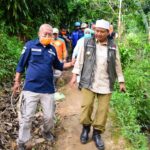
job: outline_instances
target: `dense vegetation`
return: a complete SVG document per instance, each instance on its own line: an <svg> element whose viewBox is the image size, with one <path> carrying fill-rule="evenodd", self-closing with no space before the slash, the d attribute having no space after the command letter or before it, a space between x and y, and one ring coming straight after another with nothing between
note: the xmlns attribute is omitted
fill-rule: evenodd
<svg viewBox="0 0 150 150"><path fill-rule="evenodd" d="M123 94L116 92L113 94L113 98L111 105L116 115L116 127L119 128L122 134L132 145L132 149L139 150L148 150L146 135L142 131L150 127L150 97L149 93L150 89L150 59L150 46L148 43L150 24L150 4L149 0L127 0L122 2L122 14L121 19L122 23L119 32L121 32L121 37L118 41L126 82L127 92ZM73 24L76 20L83 22L92 22L99 18L103 18L108 20L113 23L116 30L117 31L119 4L118 0L69 0L60 0L56 1L52 0L29 0L31 1L23 0L22 1L16 0L1 0L0 3L0 83L12 80L15 71L15 67L22 49L23 42L36 36L37 31L40 24L47 22L54 26L59 27L63 24L67 25L71 29L73 28Z"/></svg>
<svg viewBox="0 0 150 150"><path fill-rule="evenodd" d="M20 55L20 51L22 48L22 42L18 40L18 38L14 36L12 37L11 37L7 34L5 34L7 33L3 31L5 30L0 29L0 83L8 81L13 78L13 76L15 72L16 65Z"/></svg>
<svg viewBox="0 0 150 150"><path fill-rule="evenodd" d="M150 70L149 72L150 67L150 63L149 59L150 55L150 46L143 42L145 41L144 37L143 37L138 34L134 34L131 36L126 34L126 39L128 40L123 42L125 43L120 43L120 49L122 56L122 61L124 64L124 73L126 80L126 84L127 92L123 94L116 92L113 95L113 99L111 103L111 105L117 117L116 116L117 122L116 127L120 127L121 125L121 133L132 143L133 149L144 150L148 149L147 146L147 140L143 133L140 131L145 131L145 130L150 128L150 94L149 96L150 87L149 82L150 84ZM140 39L143 38L143 40Z"/></svg>

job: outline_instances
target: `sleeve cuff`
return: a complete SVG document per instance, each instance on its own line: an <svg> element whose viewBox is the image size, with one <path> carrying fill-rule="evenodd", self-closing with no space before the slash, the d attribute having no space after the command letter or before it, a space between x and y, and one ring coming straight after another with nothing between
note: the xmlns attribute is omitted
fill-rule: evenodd
<svg viewBox="0 0 150 150"><path fill-rule="evenodd" d="M118 78L118 82L125 82L124 77L123 76L119 76Z"/></svg>
<svg viewBox="0 0 150 150"><path fill-rule="evenodd" d="M61 63L61 67L60 70L63 71L63 69L64 63Z"/></svg>
<svg viewBox="0 0 150 150"><path fill-rule="evenodd" d="M72 71L72 73L76 74L80 74L80 69L74 68Z"/></svg>
<svg viewBox="0 0 150 150"><path fill-rule="evenodd" d="M20 67L17 67L16 72L22 73L23 71L24 73L24 68Z"/></svg>

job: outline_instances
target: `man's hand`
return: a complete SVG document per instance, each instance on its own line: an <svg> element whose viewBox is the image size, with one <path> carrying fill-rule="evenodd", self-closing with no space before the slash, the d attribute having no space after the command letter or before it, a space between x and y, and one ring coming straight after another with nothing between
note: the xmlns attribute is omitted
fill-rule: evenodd
<svg viewBox="0 0 150 150"><path fill-rule="evenodd" d="M72 64L74 65L76 61L76 59L74 57L72 60Z"/></svg>
<svg viewBox="0 0 150 150"><path fill-rule="evenodd" d="M14 85L12 89L14 94L15 95L20 92L21 76L21 73L17 72L16 73L14 81Z"/></svg>
<svg viewBox="0 0 150 150"><path fill-rule="evenodd" d="M123 82L121 82L119 83L120 87L120 92L126 92L126 90L125 83Z"/></svg>
<svg viewBox="0 0 150 150"><path fill-rule="evenodd" d="M78 75L74 74L73 73L72 78L70 82L70 86L73 87L74 87L76 82L77 82L77 76Z"/></svg>
<svg viewBox="0 0 150 150"><path fill-rule="evenodd" d="M63 68L66 69L71 67L74 66L73 62L72 61L70 62L65 62Z"/></svg>
<svg viewBox="0 0 150 150"><path fill-rule="evenodd" d="M15 95L20 92L20 82L19 81L15 81L14 84L13 88L12 88L14 95Z"/></svg>
<svg viewBox="0 0 150 150"><path fill-rule="evenodd" d="M65 63L67 62L65 58L62 62Z"/></svg>

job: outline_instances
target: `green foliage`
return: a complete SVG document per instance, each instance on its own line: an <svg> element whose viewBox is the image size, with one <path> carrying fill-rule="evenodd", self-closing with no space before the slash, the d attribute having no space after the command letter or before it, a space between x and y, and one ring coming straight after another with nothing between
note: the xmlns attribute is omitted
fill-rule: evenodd
<svg viewBox="0 0 150 150"><path fill-rule="evenodd" d="M72 20L78 20L82 22L92 22L97 20L98 19L103 18L109 20L111 22L112 22L116 23L118 7L118 1L113 1L101 0L102 1L96 0L91 0L89 4L89 2L88 0L84 0L80 1L81 0L69 0L67 4L69 13L72 19L72 16L74 19ZM111 16L109 15L113 13L113 15ZM74 23L72 22L71 22L72 24Z"/></svg>
<svg viewBox="0 0 150 150"><path fill-rule="evenodd" d="M128 14L123 16L124 21L123 22L126 30L124 31L127 33L135 33L136 34L142 31L143 31L144 28L142 20L142 16L139 15L141 14L137 11L132 14L130 13Z"/></svg>
<svg viewBox="0 0 150 150"><path fill-rule="evenodd" d="M0 69L1 67L0 72L0 82L8 81L8 80L13 78L15 73L15 70L19 55L20 55L20 50L22 46L22 43L15 37L10 37L1 31L0 32Z"/></svg>
<svg viewBox="0 0 150 150"><path fill-rule="evenodd" d="M4 21L4 25L7 26L8 30L11 35L15 35L19 36L22 40L30 39L35 36L39 26L43 23L49 23L56 27L60 27L60 25L68 25L68 27L73 29L73 25L75 21L88 22L93 22L100 18L103 18L112 22L116 29L117 25L119 0L91 0L89 3L89 0L56 0L58 1L52 0L42 0L44 1L39 0L33 1L34 0L29 1L25 0L20 1L18 0L1 0L0 3L1 8L0 11L0 19ZM137 33L139 27L143 29L145 25L144 24L141 13L138 9L140 8L148 16L149 5L148 0L145 1L141 0L140 1L141 6L139 8L139 1L135 0L131 2L130 0L122 1L122 20L127 32L133 30Z"/></svg>
<svg viewBox="0 0 150 150"><path fill-rule="evenodd" d="M0 3L1 8L1 12L0 19L5 21L4 22L5 26L7 26L9 33L14 34L18 36L22 39L29 39L35 35L37 31L37 29L41 24L46 22L52 24L52 25L57 27L61 25L61 24L65 24L69 26L69 27L73 27L74 22L77 21L85 22L85 21L90 23L100 18L103 18L108 20L117 24L118 10L118 1L114 1L112 0L108 2L107 0L93 0L89 2L88 0L56 0L58 1L53 0L49 1L50 0L45 0L41 1L41 0L32 1L22 0L24 1L15 0L9 1L11 0L1 0Z"/></svg>
<svg viewBox="0 0 150 150"><path fill-rule="evenodd" d="M145 127L148 125L150 125L150 96L149 94L150 88L149 84L150 78L149 79L150 74L149 70L150 66L148 59L146 59L139 61L140 59L140 57L138 61L131 66L129 67L131 68L127 68L125 72L125 76L127 76L127 88L130 93L130 97L132 97L132 101L131 101L133 106L135 106L138 112L136 117L138 121L138 122L141 126Z"/></svg>
<svg viewBox="0 0 150 150"><path fill-rule="evenodd" d="M116 123L119 128L121 128L121 133L125 138L131 142L134 150L147 150L147 140L145 136L141 133L140 132L140 127L137 123L136 117L137 115L137 111L135 106L132 106L131 101L132 101L130 95L129 97L128 93L124 94L118 94L116 91L113 95L112 101L111 102L111 106L112 106L114 111L116 114L117 119L117 123Z"/></svg>
<svg viewBox="0 0 150 150"><path fill-rule="evenodd" d="M135 61L135 57L140 57L145 55L144 52L147 48L145 47L148 45L144 44L142 44L146 42L146 36L139 32L138 34L133 32L131 32L125 35L124 38L123 38L121 43L118 43L119 50L121 55L121 61L123 65L123 68L129 66L127 65L131 65L132 62ZM148 52L147 53L148 55Z"/></svg>
<svg viewBox="0 0 150 150"><path fill-rule="evenodd" d="M51 5L50 1L45 0L43 1L38 0L34 1L30 1L24 0L21 1L17 0L13 1L15 0L9 1L11 0L1 0L0 3L1 8L2 12L0 18L0 19L5 21L4 23L8 30L11 35L14 34L18 36L22 39L24 40L27 39L31 39L36 33L37 35L37 29L42 23L53 21L52 17L58 17L54 15L54 12L52 12Z"/></svg>
<svg viewBox="0 0 150 150"><path fill-rule="evenodd" d="M120 47L121 53L124 69L124 76L125 74L127 92L124 94L120 94L116 92L114 93L111 104L113 109L116 114L116 115L118 122L118 126L121 127L122 134L132 143L133 147L133 149L140 150L144 150L148 149L147 146L147 140L145 136L141 131L142 128L148 128L150 124L150 94L149 96L150 87L149 82L150 84L150 71L149 73L150 65L149 57L150 55L150 45L146 44L144 35L139 34L135 35L134 33L130 33L129 35L126 35L126 40L125 38L124 43L119 43Z"/></svg>

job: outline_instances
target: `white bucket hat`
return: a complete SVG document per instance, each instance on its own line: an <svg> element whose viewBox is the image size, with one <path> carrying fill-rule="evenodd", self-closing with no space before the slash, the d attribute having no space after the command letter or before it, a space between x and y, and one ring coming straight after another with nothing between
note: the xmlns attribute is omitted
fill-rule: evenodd
<svg viewBox="0 0 150 150"><path fill-rule="evenodd" d="M96 23L95 27L100 27L101 28L108 29L109 31L110 23L109 22L103 19L99 20L97 20Z"/></svg>

